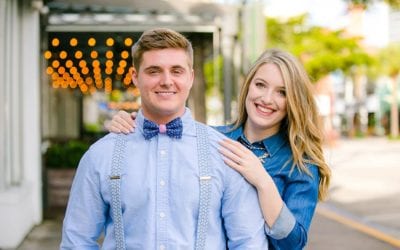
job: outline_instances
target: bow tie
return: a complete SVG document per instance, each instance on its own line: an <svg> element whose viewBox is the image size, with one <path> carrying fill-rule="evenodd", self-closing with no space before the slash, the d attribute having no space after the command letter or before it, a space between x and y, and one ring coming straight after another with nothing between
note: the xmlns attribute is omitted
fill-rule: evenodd
<svg viewBox="0 0 400 250"><path fill-rule="evenodd" d="M146 140L148 140L155 136L159 133L166 133L169 137L179 139L182 137L182 121L179 117L164 125L163 123L159 126L153 122L146 119L144 119L143 128L144 136Z"/></svg>

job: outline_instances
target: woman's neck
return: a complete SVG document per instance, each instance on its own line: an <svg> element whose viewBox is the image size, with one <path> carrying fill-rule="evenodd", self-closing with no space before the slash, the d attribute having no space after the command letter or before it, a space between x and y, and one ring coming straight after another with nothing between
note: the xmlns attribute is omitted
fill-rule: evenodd
<svg viewBox="0 0 400 250"><path fill-rule="evenodd" d="M244 125L244 127L243 132L247 140L251 143L258 142L256 141L261 141L265 139L274 135L279 132L279 129L272 129L274 128L268 129L264 129L254 126L251 125L251 123L246 121Z"/></svg>

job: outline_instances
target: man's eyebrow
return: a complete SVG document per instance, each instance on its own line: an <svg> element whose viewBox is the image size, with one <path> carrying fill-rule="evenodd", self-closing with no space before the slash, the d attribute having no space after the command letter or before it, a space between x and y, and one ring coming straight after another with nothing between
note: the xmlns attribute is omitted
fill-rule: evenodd
<svg viewBox="0 0 400 250"><path fill-rule="evenodd" d="M174 65L173 64L172 69L183 69L186 68L180 65Z"/></svg>
<svg viewBox="0 0 400 250"><path fill-rule="evenodd" d="M143 70L156 70L160 69L160 67L155 65L151 65L147 67Z"/></svg>

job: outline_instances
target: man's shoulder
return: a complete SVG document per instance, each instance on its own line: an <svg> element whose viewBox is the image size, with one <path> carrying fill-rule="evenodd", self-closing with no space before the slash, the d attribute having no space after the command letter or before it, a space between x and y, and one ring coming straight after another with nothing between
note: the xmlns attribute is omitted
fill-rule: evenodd
<svg viewBox="0 0 400 250"><path fill-rule="evenodd" d="M198 122L197 123L198 125L204 127L207 132L207 135L210 140L217 141L221 140L227 137L218 130L215 129L215 128L205 124Z"/></svg>
<svg viewBox="0 0 400 250"><path fill-rule="evenodd" d="M91 145L89 151L93 152L94 153L101 153L103 154L112 153L112 148L114 147L115 143L117 140L119 138L123 140L128 140L129 136L130 135L119 134L113 133L109 133L104 136Z"/></svg>

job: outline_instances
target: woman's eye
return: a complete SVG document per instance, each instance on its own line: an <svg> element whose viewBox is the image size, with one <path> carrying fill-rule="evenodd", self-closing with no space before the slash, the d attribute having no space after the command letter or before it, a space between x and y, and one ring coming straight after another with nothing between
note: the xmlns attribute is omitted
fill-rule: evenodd
<svg viewBox="0 0 400 250"><path fill-rule="evenodd" d="M255 86L260 87L265 87L265 84L261 82L255 82Z"/></svg>
<svg viewBox="0 0 400 250"><path fill-rule="evenodd" d="M282 96L286 96L286 91L284 90L279 90L278 93Z"/></svg>

